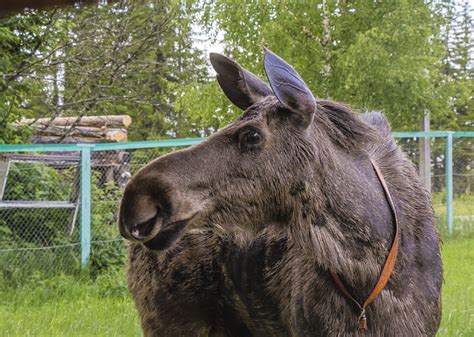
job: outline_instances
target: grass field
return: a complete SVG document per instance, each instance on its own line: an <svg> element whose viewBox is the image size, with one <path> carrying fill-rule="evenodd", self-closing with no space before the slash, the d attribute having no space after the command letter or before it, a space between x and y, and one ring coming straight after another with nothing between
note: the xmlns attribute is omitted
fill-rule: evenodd
<svg viewBox="0 0 474 337"><path fill-rule="evenodd" d="M141 336L140 327L132 301L127 292L123 272L119 271L99 276L94 282L87 277L62 276L47 280L33 278L24 286L18 289L4 288L0 289L0 336ZM445 272L445 282L443 288L443 320L438 336L474 336L474 237L453 239L446 241L443 248L443 257Z"/></svg>
<svg viewBox="0 0 474 337"><path fill-rule="evenodd" d="M443 320L439 331L438 336L461 336L470 337L474 336L474 238L463 238L447 241L444 244L442 253L444 266L443 307Z"/></svg>
<svg viewBox="0 0 474 337"><path fill-rule="evenodd" d="M124 272L113 272L107 275L102 275L93 281L86 277L59 276L49 280L33 279L26 285L14 291L10 289L3 289L0 293L0 336L140 336L141 332L139 323L132 300L128 294L125 282Z"/></svg>

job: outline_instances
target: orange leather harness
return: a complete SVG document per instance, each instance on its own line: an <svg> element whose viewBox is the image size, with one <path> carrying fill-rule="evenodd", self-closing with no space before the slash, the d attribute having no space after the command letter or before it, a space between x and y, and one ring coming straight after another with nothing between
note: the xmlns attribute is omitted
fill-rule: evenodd
<svg viewBox="0 0 474 337"><path fill-rule="evenodd" d="M372 159L370 159L371 163L382 186L387 200L394 218L395 234L389 253L383 267L382 271L376 284L372 291L365 301L362 304L354 298L344 285L341 279L333 267L330 268L330 272L335 282L342 293L360 309L359 320L359 331L363 333L367 330L367 319L365 309L380 293L386 285L393 271L399 250L400 240L400 229L396 210L390 193L381 171Z"/></svg>

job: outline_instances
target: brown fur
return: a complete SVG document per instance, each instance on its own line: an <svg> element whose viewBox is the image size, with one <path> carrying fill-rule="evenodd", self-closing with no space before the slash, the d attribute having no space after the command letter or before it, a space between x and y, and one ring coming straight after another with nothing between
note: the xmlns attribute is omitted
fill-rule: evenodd
<svg viewBox="0 0 474 337"><path fill-rule="evenodd" d="M131 226L149 218L140 214L161 214L147 243L132 242L129 246L128 284L136 303L145 336L357 336L357 310L339 291L327 270L332 266L339 272L350 291L361 301L370 293L379 275L393 237L393 220L382 189L371 166L369 157L378 164L387 182L398 212L402 236L399 256L392 276L386 287L368 308L368 336L435 336L441 317L440 291L442 276L438 239L429 195L421 184L414 167L391 138L388 123L380 113L358 115L341 105L328 101L318 101L313 121L307 129L298 128L291 120L291 113L272 95L246 109L243 116L198 145L157 159L142 169L127 186L121 209L121 231L128 239ZM164 244L156 242L168 222L189 219L184 230L180 230ZM257 150L241 143L242 132L250 128L258 129L265 139Z"/></svg>

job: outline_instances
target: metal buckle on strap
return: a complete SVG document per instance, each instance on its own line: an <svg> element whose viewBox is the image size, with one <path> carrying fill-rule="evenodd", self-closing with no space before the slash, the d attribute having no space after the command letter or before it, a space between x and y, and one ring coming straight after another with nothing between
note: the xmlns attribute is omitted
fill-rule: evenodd
<svg viewBox="0 0 474 337"><path fill-rule="evenodd" d="M367 319L366 315L365 308L363 308L360 315L359 316L359 332L364 333L367 329Z"/></svg>

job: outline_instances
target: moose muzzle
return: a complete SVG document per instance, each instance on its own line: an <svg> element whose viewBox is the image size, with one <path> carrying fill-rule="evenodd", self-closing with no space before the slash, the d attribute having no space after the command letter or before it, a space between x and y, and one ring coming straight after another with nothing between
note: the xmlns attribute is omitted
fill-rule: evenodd
<svg viewBox="0 0 474 337"><path fill-rule="evenodd" d="M122 236L129 240L141 243L151 249L160 250L169 248L184 232L186 227L197 218L196 215L201 214L205 203L202 193L198 193L187 186L190 173L186 165L182 165L182 156L187 157L186 152L170 154L150 163L137 173L128 184L125 189L120 208L119 228Z"/></svg>

